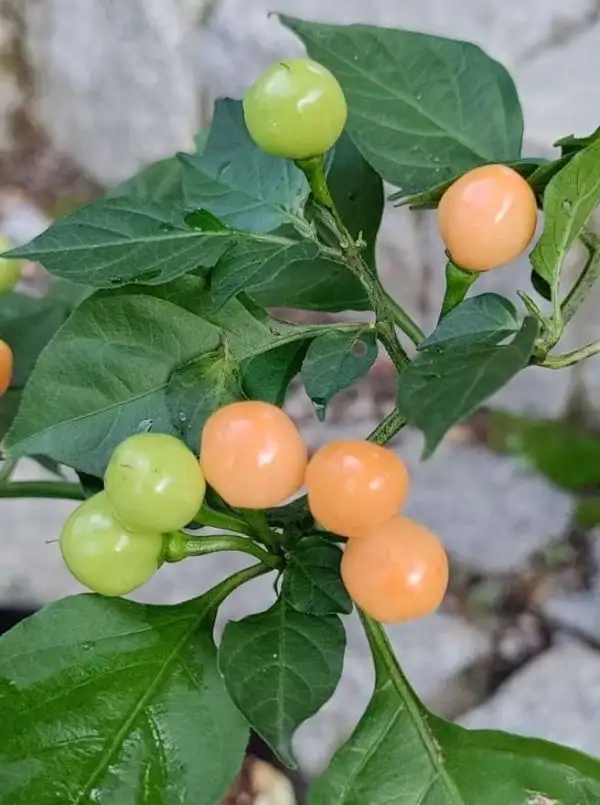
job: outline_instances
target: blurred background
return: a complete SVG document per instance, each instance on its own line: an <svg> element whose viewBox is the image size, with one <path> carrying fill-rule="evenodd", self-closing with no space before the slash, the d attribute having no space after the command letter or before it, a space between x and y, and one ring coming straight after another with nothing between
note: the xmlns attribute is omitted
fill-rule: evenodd
<svg viewBox="0 0 600 805"><path fill-rule="evenodd" d="M600 6L597 0L393 0L249 0L0 0L0 232L19 244L32 238L52 221L133 174L141 166L193 146L194 133L210 122L213 100L222 96L239 97L264 67L280 57L303 53L300 43L267 12L280 11L310 19L396 26L475 41L513 72L525 111L525 155L553 155L552 142L567 134L587 135L600 124ZM408 511L439 532L451 553L454 569L452 588L442 612L420 622L389 630L411 681L433 710L470 726L494 727L547 737L596 754L600 743L600 578L597 574L600 513L600 358L566 371L528 369L470 421L452 432L433 459L420 465L421 437L408 431L394 445L415 473ZM62 566L55 541L71 503L0 500L0 605L36 606L80 589ZM427 330L434 325L443 291L443 254L432 214L388 207L379 238L379 267L385 285ZM349 644L343 681L331 702L297 736L298 753L306 773L317 773L359 718L373 684L366 647L357 624L349 618ZM338 435L366 435L393 404L394 375L383 355L364 382L334 399L326 423L320 424L300 386L293 386L287 403L312 448ZM136 598L170 603L194 595L241 561L214 557L163 570ZM562 346L566 350L600 337L597 288L572 324ZM222 618L236 618L268 606L273 595L269 580L255 582L228 601ZM526 259L481 279L477 291L494 290L512 296L530 283ZM23 285L35 290L44 281L38 266L26 265ZM38 477L39 467L22 461L16 477Z"/></svg>

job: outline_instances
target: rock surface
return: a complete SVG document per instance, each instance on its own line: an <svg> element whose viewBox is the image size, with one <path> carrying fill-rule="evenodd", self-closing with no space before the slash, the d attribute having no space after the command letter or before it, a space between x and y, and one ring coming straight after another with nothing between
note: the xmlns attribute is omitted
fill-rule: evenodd
<svg viewBox="0 0 600 805"><path fill-rule="evenodd" d="M191 46L196 26L207 0L107 0L82 3L77 0L44 0L40 2L25 2L22 9L28 60L35 78L36 94L35 114L59 151L75 159L92 178L109 185L121 181L146 163L191 147L199 124L199 94L197 77L191 64Z"/></svg>
<svg viewBox="0 0 600 805"><path fill-rule="evenodd" d="M600 653L581 644L568 642L560 644L543 654L509 679L492 699L460 720L463 725L475 729L497 729L551 740L597 756L600 743Z"/></svg>

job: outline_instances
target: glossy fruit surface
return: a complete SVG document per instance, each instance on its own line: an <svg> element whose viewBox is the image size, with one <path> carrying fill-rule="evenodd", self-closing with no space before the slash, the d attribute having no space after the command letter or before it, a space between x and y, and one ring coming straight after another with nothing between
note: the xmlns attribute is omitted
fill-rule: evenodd
<svg viewBox="0 0 600 805"><path fill-rule="evenodd" d="M11 383L13 368L13 352L9 345L0 339L0 396L6 393Z"/></svg>
<svg viewBox="0 0 600 805"><path fill-rule="evenodd" d="M13 289L20 279L21 271L21 261L3 258L1 255L13 246L4 236L0 235L0 294L5 293Z"/></svg>
<svg viewBox="0 0 600 805"><path fill-rule="evenodd" d="M534 236L537 220L536 196L528 184L515 170L502 165L487 165L472 170L454 182L444 194L438 208L438 223L440 234L453 261L461 268L474 271L485 271L512 261L526 249Z"/></svg>
<svg viewBox="0 0 600 805"><path fill-rule="evenodd" d="M376 620L389 623L412 620L434 612L439 606L447 589L449 573L447 554L437 536L424 526L406 517L396 516L382 525L377 526L361 539L349 539L343 555L341 569L343 582L350 596L359 607Z"/></svg>
<svg viewBox="0 0 600 805"><path fill-rule="evenodd" d="M162 536L155 532L128 531L117 519L105 492L101 492L84 502L70 515L63 528L60 538L60 547L65 562L70 571L82 584L95 592L108 596L125 595L146 583L159 568L162 550Z"/></svg>
<svg viewBox="0 0 600 805"><path fill-rule="evenodd" d="M319 449L310 460L306 476L309 508L316 521L328 530L343 536L360 536L372 527L384 522L396 514L407 496L409 484L408 470L402 460L389 450L364 440L332 442Z"/></svg>
<svg viewBox="0 0 600 805"><path fill-rule="evenodd" d="M291 159L303 159L324 154L336 143L344 128L347 117L347 107L343 92L337 80L331 72L318 63L306 58L299 58L278 62L266 70L247 92L243 102L245 120L249 133L256 144L270 154Z"/></svg>
<svg viewBox="0 0 600 805"><path fill-rule="evenodd" d="M288 415L276 406L260 401L241 401L224 406L212 415L205 424L201 439L200 462L207 481L230 506L252 509L262 509L277 505L300 489L303 484L307 461L307 450L299 431Z"/></svg>
<svg viewBox="0 0 600 805"><path fill-rule="evenodd" d="M105 475L105 488L116 515L126 527L135 530L148 530L163 533L180 529L192 521L203 503L206 487L204 478L197 459L184 443L173 436L157 433L140 433L129 437L116 448L108 464Z"/></svg>

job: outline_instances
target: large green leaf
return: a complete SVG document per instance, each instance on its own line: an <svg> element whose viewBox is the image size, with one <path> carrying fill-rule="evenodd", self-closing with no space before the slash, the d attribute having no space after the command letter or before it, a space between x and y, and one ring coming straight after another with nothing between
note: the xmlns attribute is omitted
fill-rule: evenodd
<svg viewBox="0 0 600 805"><path fill-rule="evenodd" d="M135 195L102 199L91 203L55 223L27 245L12 250L11 255L39 261L53 274L84 285L107 288L134 282L157 284L166 282L200 266L212 267L236 237L224 227L210 224L204 228L197 227L197 217L192 218L180 208L172 204L155 202Z"/></svg>
<svg viewBox="0 0 600 805"><path fill-rule="evenodd" d="M215 402L215 372L209 368L211 359L198 360L212 352L214 360L219 360L216 350L225 345L232 361L239 364L272 349L314 337L323 331L322 326L298 326L275 320L248 300L247 306L236 299L215 312L201 277L188 276L170 284L153 288L128 287L117 292L101 291L83 301L45 349L24 392L21 409L5 442L12 455L45 455L91 475L101 476L112 451L120 441L133 433L150 429L173 434L184 432L191 447L197 449L197 432L210 406ZM223 394L232 387L227 383L222 388Z"/></svg>
<svg viewBox="0 0 600 805"><path fill-rule="evenodd" d="M340 572L342 553L338 546L318 536L302 539L295 548L284 573L282 592L288 604L300 612L317 616L337 614L349 614L353 607L352 602L342 583Z"/></svg>
<svg viewBox="0 0 600 805"><path fill-rule="evenodd" d="M215 114L209 138L203 153L178 156L183 165L183 187L188 208L206 208L233 227L253 232L269 232L286 223L301 222L301 215L308 193L308 183L302 172L291 161L271 156L254 144L245 127L241 101L221 100L216 103Z"/></svg>
<svg viewBox="0 0 600 805"><path fill-rule="evenodd" d="M308 805L473 805L590 805L600 800L600 763L578 752L542 741L495 732L469 731L439 719L428 712L417 698L397 665L390 646L380 626L367 621L367 632L375 660L376 684L371 702L352 736L336 755L328 769L313 785Z"/></svg>
<svg viewBox="0 0 600 805"><path fill-rule="evenodd" d="M284 16L281 20L302 39L310 56L328 67L341 83L349 105L348 131L363 155L384 179L408 194L421 192L482 163L519 160L521 153L523 123L520 105L514 85L507 71L473 44L408 31L360 25L343 26L312 23Z"/></svg>
<svg viewBox="0 0 600 805"><path fill-rule="evenodd" d="M210 415L222 406L244 398L240 383L240 372L238 364L222 348L214 352L206 353L173 372L166 389L166 398L173 422L190 448L197 452L199 447L202 428Z"/></svg>
<svg viewBox="0 0 600 805"><path fill-rule="evenodd" d="M507 344L482 343L478 339L473 343L458 342L444 347L431 347L419 353L415 360L403 371L399 381L397 400L398 409L410 424L422 430L425 438L424 456L430 455L450 428L472 414L492 395L528 364L538 332L537 322L532 318L527 318L513 340Z"/></svg>
<svg viewBox="0 0 600 805"><path fill-rule="evenodd" d="M422 350L432 347L437 347L463 343L498 343L518 331L520 325L515 308L509 300L497 294L488 293L466 299L450 311L441 321L431 335L420 343L418 349Z"/></svg>
<svg viewBox="0 0 600 805"><path fill-rule="evenodd" d="M90 595L73 596L48 606L0 639L0 689L3 735L0 745L0 802L4 805L65 805L72 802L82 805L143 803L147 805L216 805L241 765L248 736L247 725L227 694L217 667L217 654L212 635L216 607L233 587L230 579L196 600L173 606L147 606L120 599L108 599Z"/></svg>
<svg viewBox="0 0 600 805"><path fill-rule="evenodd" d="M565 256L583 230L600 201L600 140L594 140L591 145L575 154L565 167L556 174L548 184L544 193L544 230L531 255L531 261L535 270L551 287L557 283Z"/></svg>
<svg viewBox="0 0 600 805"><path fill-rule="evenodd" d="M330 400L340 391L350 386L366 374L377 358L378 346L374 329L368 325L352 331L333 330L317 338L311 343L302 366L302 377L307 393L322 414Z"/></svg>
<svg viewBox="0 0 600 805"><path fill-rule="evenodd" d="M230 694L255 731L265 739L287 765L296 766L291 747L291 738L296 728L323 706L333 693L341 675L345 648L345 632L340 620L335 616L317 618L294 610L281 598L270 610L226 625L219 650L219 664Z"/></svg>

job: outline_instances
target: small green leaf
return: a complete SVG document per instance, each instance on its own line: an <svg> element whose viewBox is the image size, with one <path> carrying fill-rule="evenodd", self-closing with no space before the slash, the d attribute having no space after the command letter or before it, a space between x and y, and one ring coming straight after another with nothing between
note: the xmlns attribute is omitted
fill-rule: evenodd
<svg viewBox="0 0 600 805"><path fill-rule="evenodd" d="M486 399L496 392L528 364L538 332L538 323L532 318L526 318L520 330L511 342L505 345L482 342L476 338L474 343L459 341L443 347L431 347L419 353L417 357L403 372L399 381L397 407L410 424L423 431L425 438L424 456L431 455L449 429L476 411Z"/></svg>
<svg viewBox="0 0 600 805"><path fill-rule="evenodd" d="M3 735L0 747L0 802L12 805L90 803L162 805L183 801L201 805L216 805L232 781L243 759L249 731L228 695L217 668L217 653L212 637L215 609L229 589L226 581L200 598L174 606L148 606L120 599L84 595L63 599L21 623L0 640L0 695L2 699Z"/></svg>
<svg viewBox="0 0 600 805"><path fill-rule="evenodd" d="M360 25L342 26L307 22L281 15L281 21L301 38L310 56L330 69L341 83L349 105L348 131L361 153L386 181L396 185L407 195L419 193L459 175L469 169L487 162L506 162L520 160L523 128L521 109L513 82L506 70L473 44L402 30Z"/></svg>
<svg viewBox="0 0 600 805"><path fill-rule="evenodd" d="M518 331L520 324L515 307L508 299L493 293L486 293L465 300L455 307L442 320L431 335L419 344L420 352L429 348L469 343L471 344L486 343L496 344Z"/></svg>
<svg viewBox="0 0 600 805"><path fill-rule="evenodd" d="M531 255L531 260L534 270L538 274L552 287L557 283L565 256L581 233L600 201L600 140L596 140L589 146L576 154L564 168L557 173L547 185L544 195L544 230Z"/></svg>
<svg viewBox="0 0 600 805"><path fill-rule="evenodd" d="M242 387L249 398L262 400L279 406L283 405L289 385L293 379L300 371L309 342L307 340L285 344L258 355L244 362L242 366Z"/></svg>
<svg viewBox="0 0 600 805"><path fill-rule="evenodd" d="M574 153L590 145L600 138L600 126L592 134L582 137L578 137L574 135L568 135L556 141L553 145L561 148L563 155L566 155Z"/></svg>
<svg viewBox="0 0 600 805"><path fill-rule="evenodd" d="M287 603L296 610L310 615L321 616L337 614L349 614L352 610L353 604L343 585L340 574L340 566L342 555L340 548L320 537L316 536L303 539L296 546L284 573L282 592Z"/></svg>
<svg viewBox="0 0 600 805"><path fill-rule="evenodd" d="M370 310L370 302L363 287L357 278L351 273L346 265L335 260L320 255L314 260L304 262L300 271L298 264L292 264L289 271L277 271L273 277L252 288L252 297L265 307L287 307L319 311L334 312L350 310Z"/></svg>
<svg viewBox="0 0 600 805"><path fill-rule="evenodd" d="M200 266L212 267L235 238L228 230L204 231L187 224L184 211L171 204L154 202L135 196L104 199L91 203L57 222L27 245L12 250L11 255L40 261L51 273L80 284L103 288L108 288L134 282L153 285L166 282Z"/></svg>
<svg viewBox="0 0 600 805"><path fill-rule="evenodd" d="M316 405L324 409L335 394L353 384L367 373L377 358L378 348L376 335L371 327L364 327L352 332L334 330L317 338L311 343L302 367L302 377L307 393Z"/></svg>
<svg viewBox="0 0 600 805"><path fill-rule="evenodd" d="M280 273L287 275L292 272L302 274L305 266L315 260L319 254L319 248L316 242L307 240L299 241L283 239L270 241L249 241L243 240L229 249L218 262L210 275L211 291L216 305L220 306L242 291L252 294L254 289L277 278Z"/></svg>
<svg viewBox="0 0 600 805"><path fill-rule="evenodd" d="M183 186L187 208L202 207L208 209L232 227L258 233L271 232L283 224L299 222L308 193L308 184L303 174L291 161L271 156L254 144L246 130L241 102L228 99L217 101L211 131L204 152L192 155L180 154L179 158L183 166Z"/></svg>
<svg viewBox="0 0 600 805"><path fill-rule="evenodd" d="M590 805L600 800L600 762L573 750L546 742L492 731L470 731L445 721L428 712L417 698L397 664L382 628L367 622L367 633L374 656L376 671L375 691L368 707L352 736L338 752L328 768L312 787L308 805L440 805Z"/></svg>
<svg viewBox="0 0 600 805"><path fill-rule="evenodd" d="M229 693L252 727L273 749L286 764L292 767L296 765L291 747L291 738L296 728L325 704L333 693L341 676L345 647L345 632L340 620L334 616L317 618L294 610L281 599L269 610L226 625L219 650L219 665Z"/></svg>

